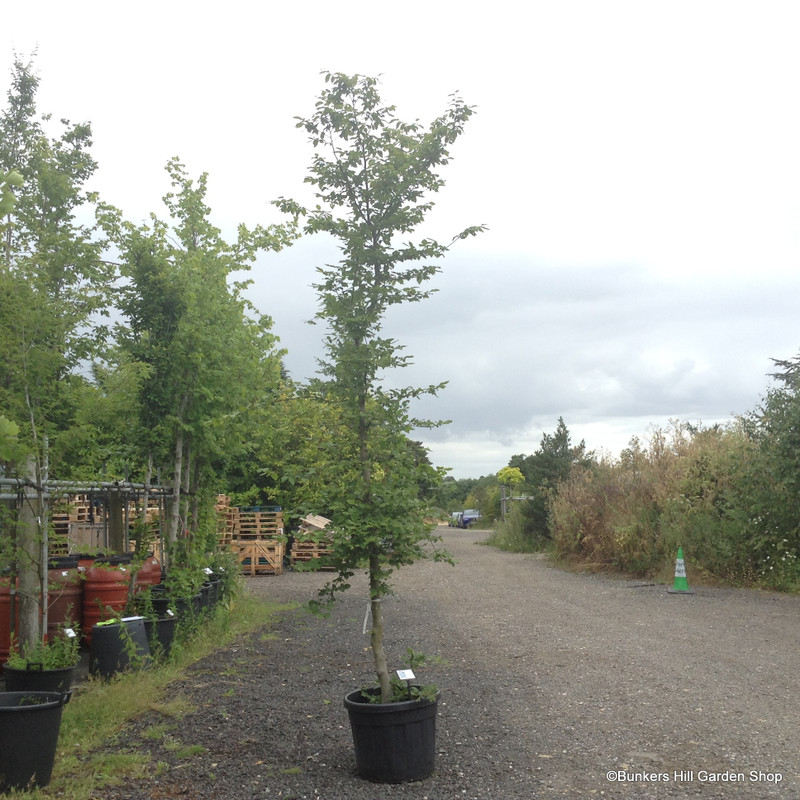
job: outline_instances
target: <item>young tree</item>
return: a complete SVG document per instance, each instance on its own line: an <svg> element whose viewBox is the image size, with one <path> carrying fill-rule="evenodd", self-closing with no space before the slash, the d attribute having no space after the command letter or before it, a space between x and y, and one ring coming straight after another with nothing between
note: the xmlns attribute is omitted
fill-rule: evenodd
<svg viewBox="0 0 800 800"><path fill-rule="evenodd" d="M449 149L462 132L474 109L454 95L446 112L427 127L397 119L394 106L382 105L376 78L325 72L325 85L312 116L298 120L315 149L307 182L314 186L320 204L310 210L282 197L276 204L286 212L305 218L306 233L326 232L339 240L342 256L339 263L318 268L319 319L328 325L321 374L329 381L322 391L340 410L344 433L337 450L329 486L335 493L328 499L336 530L333 560L338 574L323 591L332 599L336 591L346 589L355 569L367 564L372 618L371 644L383 702L388 702L391 692L389 671L384 650L381 602L393 571L427 554L425 545L433 540L419 495L420 482L429 479L431 468L416 458L407 436L421 421L412 418L409 403L423 393L435 393L440 387L389 389L382 384L383 372L409 364L399 343L380 334L385 316L391 306L422 301L431 293L424 285L440 268L436 263L456 240L476 234L481 227L467 228L446 245L428 238L414 243L400 238L414 232L433 206L430 197L444 185L438 169L450 160Z"/></svg>
<svg viewBox="0 0 800 800"><path fill-rule="evenodd" d="M124 221L119 211L108 206L102 207L101 221L123 256L122 274L129 280L121 293L120 305L129 326L120 330L120 344L130 359L144 367L139 393L139 417L142 433L141 468L155 463L171 478L173 493L168 536L170 543L177 540L181 518L188 520L187 507L180 502L186 489L196 495L211 464L224 455L230 456L235 442L244 439L248 407L261 401L270 384L277 384L280 362L269 317L257 315L242 293L248 282L233 281L233 273L248 270L259 250L279 250L294 237L293 226L238 227L236 242L229 243L209 220L210 210L206 204L207 175L203 173L195 183L177 158L167 164L173 190L164 197L171 221L164 222L153 216L151 225L135 226Z"/></svg>
<svg viewBox="0 0 800 800"><path fill-rule="evenodd" d="M595 460L592 452L587 453L584 440L574 446L568 429L562 417L559 417L557 427L553 434L543 434L538 451L529 456L519 455L512 456L508 466L518 468L524 476L527 491L532 495L532 499L523 502L522 513L524 520L524 533L533 538L549 539L551 535L548 520L548 510L549 498L560 482L567 480L574 466L587 466Z"/></svg>
<svg viewBox="0 0 800 800"><path fill-rule="evenodd" d="M17 557L20 576L21 616L21 645L39 639L40 602L44 594L47 511L43 485L65 465L58 458L62 441L75 424L76 397L86 382L79 369L102 345L102 330L94 316L105 308L111 269L102 259L102 244L92 228L79 222L81 209L94 200L84 188L97 166L91 154L91 126L63 120L60 136L48 136L49 116L39 117L35 103L39 81L31 63L15 59L5 108L0 116L0 174L6 175L0 212L10 214L10 193L16 189L12 215L2 220L0 254L0 409L19 427L19 441L26 451L24 474L33 487L24 501L25 512L18 527Z"/></svg>

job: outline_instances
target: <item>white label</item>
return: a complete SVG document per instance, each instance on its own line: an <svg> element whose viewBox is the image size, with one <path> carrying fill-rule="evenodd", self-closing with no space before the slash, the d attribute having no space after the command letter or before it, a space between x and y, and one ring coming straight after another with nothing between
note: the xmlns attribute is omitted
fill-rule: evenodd
<svg viewBox="0 0 800 800"><path fill-rule="evenodd" d="M64 633L67 638L76 638L76 634L74 630L70 628L64 628Z"/></svg>
<svg viewBox="0 0 800 800"><path fill-rule="evenodd" d="M397 670L397 674L400 680L408 681L410 680L414 680L415 676L413 671L409 669L403 670Z"/></svg>
<svg viewBox="0 0 800 800"><path fill-rule="evenodd" d="M685 565L684 560L678 559L676 562L676 566L675 577L686 577Z"/></svg>

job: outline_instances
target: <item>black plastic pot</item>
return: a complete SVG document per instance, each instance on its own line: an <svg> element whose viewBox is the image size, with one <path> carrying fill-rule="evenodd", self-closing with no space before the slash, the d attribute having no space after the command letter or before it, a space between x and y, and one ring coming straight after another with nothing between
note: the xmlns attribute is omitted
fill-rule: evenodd
<svg viewBox="0 0 800 800"><path fill-rule="evenodd" d="M217 579L211 578L209 581L210 586L209 599L209 603L212 608L216 606L220 600L220 586L221 582Z"/></svg>
<svg viewBox="0 0 800 800"><path fill-rule="evenodd" d="M65 693L70 690L75 670L75 666L57 669L38 669L41 665L31 664L25 669L11 668L7 664L2 668L5 679L5 688L7 692L24 692L28 691Z"/></svg>
<svg viewBox="0 0 800 800"><path fill-rule="evenodd" d="M151 600L153 611L159 619L167 616L167 612L171 603L171 599L162 591L157 592L153 591L151 594Z"/></svg>
<svg viewBox="0 0 800 800"><path fill-rule="evenodd" d="M201 610L206 611L211 607L211 591L212 587L210 582L204 582L200 589L200 597L201 595L200 606Z"/></svg>
<svg viewBox="0 0 800 800"><path fill-rule="evenodd" d="M41 692L0 692L0 792L31 787L43 787L49 783L52 773L63 707L69 698L69 693Z"/></svg>
<svg viewBox="0 0 800 800"><path fill-rule="evenodd" d="M344 702L350 720L355 750L357 772L362 777L375 782L396 783L423 780L433 773L435 766L435 727L439 694L435 701L415 700L385 704L367 702L361 689L346 695Z"/></svg>
<svg viewBox="0 0 800 800"><path fill-rule="evenodd" d="M92 630L89 669L92 674L105 678L111 678L115 673L145 666L152 660L143 617L127 618L119 623L95 625Z"/></svg>
<svg viewBox="0 0 800 800"><path fill-rule="evenodd" d="M173 616L166 616L166 617L153 620L145 620L145 628L150 648L152 654L161 658L166 658L170 655L172 644L174 640L177 621L177 617Z"/></svg>

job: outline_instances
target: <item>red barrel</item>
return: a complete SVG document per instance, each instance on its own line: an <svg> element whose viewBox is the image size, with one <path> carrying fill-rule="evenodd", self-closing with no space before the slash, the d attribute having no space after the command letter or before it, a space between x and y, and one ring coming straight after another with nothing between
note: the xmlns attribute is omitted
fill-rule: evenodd
<svg viewBox="0 0 800 800"><path fill-rule="evenodd" d="M77 556L52 557L49 562L48 577L48 596L47 629L48 640L52 640L57 633L59 627L68 627L79 624L82 619L83 589L83 582L78 571L79 561Z"/></svg>
<svg viewBox="0 0 800 800"><path fill-rule="evenodd" d="M87 570L83 591L83 635L87 646L91 643L92 626L101 621L113 618L125 608L127 602L130 577L130 572L125 563L119 563L123 557L106 557L103 563L96 562Z"/></svg>
<svg viewBox="0 0 800 800"><path fill-rule="evenodd" d="M138 571L136 577L136 585L137 591L141 590L149 586L158 585L161 581L161 566L159 561L153 554L149 554Z"/></svg>
<svg viewBox="0 0 800 800"><path fill-rule="evenodd" d="M11 590L12 580L8 577L0 578L0 671L2 666L8 659L11 647ZM16 607L15 624L15 630L19 631L19 607L17 603ZM15 586L18 582L15 578Z"/></svg>

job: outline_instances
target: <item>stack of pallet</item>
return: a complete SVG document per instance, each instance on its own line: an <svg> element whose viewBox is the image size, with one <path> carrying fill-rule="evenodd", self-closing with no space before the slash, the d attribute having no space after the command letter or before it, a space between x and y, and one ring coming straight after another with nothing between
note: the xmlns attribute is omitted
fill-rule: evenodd
<svg viewBox="0 0 800 800"><path fill-rule="evenodd" d="M89 494L73 494L53 504L53 519L55 531L58 537L59 547L62 540L62 535L66 535L68 542L67 547L76 551L90 551L102 548L106 543L105 510L103 506L98 505L93 508L92 500Z"/></svg>
<svg viewBox="0 0 800 800"><path fill-rule="evenodd" d="M230 548L233 537L234 521L234 513L235 509L231 506L231 499L228 495L219 494L215 504L215 511L217 519L217 531L219 546L222 548Z"/></svg>
<svg viewBox="0 0 800 800"><path fill-rule="evenodd" d="M54 509L51 517L52 521L52 533L49 539L48 546L48 553L50 556L63 555L68 555L70 548L70 523L69 514L63 505L54 505Z"/></svg>
<svg viewBox="0 0 800 800"><path fill-rule="evenodd" d="M326 569L319 560L333 553L331 534L327 529L330 523L330 519L317 515L310 515L301 520L300 529L295 535L291 550L290 561L291 565L304 564L309 568L317 568Z"/></svg>
<svg viewBox="0 0 800 800"><path fill-rule="evenodd" d="M235 552L245 574L254 575L258 573L281 574L283 570L283 561L285 554L285 540L283 536L283 516L281 510L276 508L255 507L234 509L233 517L231 548Z"/></svg>
<svg viewBox="0 0 800 800"><path fill-rule="evenodd" d="M69 514L70 522L81 523L87 523L95 521L90 499L89 495L85 494L71 495L69 501Z"/></svg>

